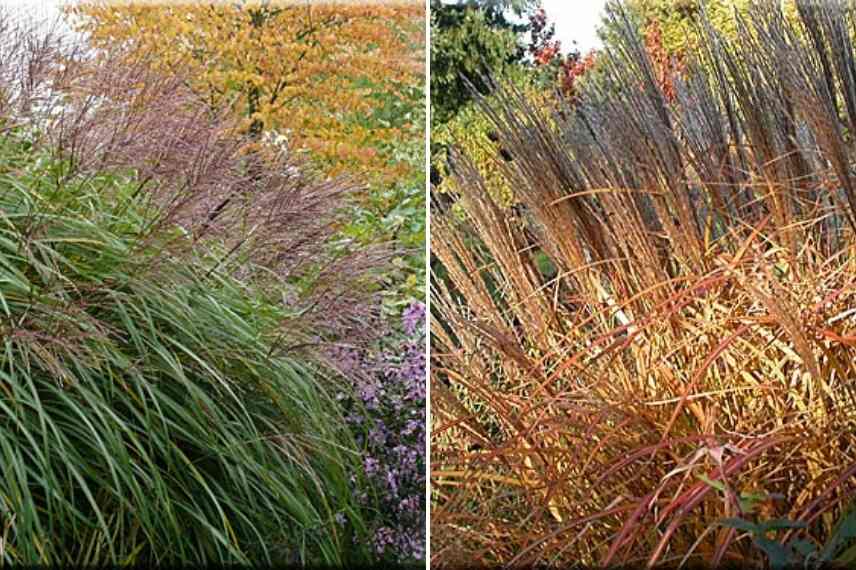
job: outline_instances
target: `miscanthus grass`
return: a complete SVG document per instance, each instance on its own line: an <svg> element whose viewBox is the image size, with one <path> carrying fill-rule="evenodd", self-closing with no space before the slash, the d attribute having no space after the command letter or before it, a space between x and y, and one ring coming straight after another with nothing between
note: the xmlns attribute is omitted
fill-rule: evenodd
<svg viewBox="0 0 856 570"><path fill-rule="evenodd" d="M56 187L41 177L53 167L48 157L26 151L9 134L0 141L0 339L0 448L2 471L0 556L7 563L322 562L334 563L360 556L360 544L350 544L333 515L345 511L359 529L360 519L348 479L359 470L360 459L317 369L294 359L270 353L285 315L276 302L219 273L209 273L210 259L161 259L153 267L151 257L164 255L155 243L140 243L139 234L147 221L136 213L130 195L134 187L113 176L67 181Z"/></svg>
<svg viewBox="0 0 856 570"><path fill-rule="evenodd" d="M789 13L772 3L759 3L739 22L736 38L719 36L701 17L698 21L704 40L669 93L664 93L635 22L619 4L610 9L611 38L596 70L580 84L573 100L540 107L511 85L478 100L503 151L495 164L514 194L513 207L503 207L467 156L453 153L451 195L436 200L432 220L432 249L438 273L432 284L432 564L675 564L690 562L761 564L759 546L812 565L811 552L836 537L835 555L854 539L836 527L856 491L856 254L853 140L856 124L856 62L851 39L856 21L852 2L805 2ZM773 525L780 533L756 532L734 519Z"/></svg>

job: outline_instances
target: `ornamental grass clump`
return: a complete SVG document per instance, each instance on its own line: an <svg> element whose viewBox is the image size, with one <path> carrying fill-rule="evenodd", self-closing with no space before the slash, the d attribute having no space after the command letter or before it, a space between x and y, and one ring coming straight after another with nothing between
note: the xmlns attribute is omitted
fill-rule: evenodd
<svg viewBox="0 0 856 570"><path fill-rule="evenodd" d="M314 180L286 157L249 155L225 118L192 97L179 76L160 76L115 54L78 52L60 36L31 30L0 16L0 418L0 561L12 564L349 564L375 560L365 520L368 507L358 502L353 490L367 488L357 444L332 396L342 383L322 355L324 343L353 334L375 313L371 270L381 254L354 250L335 236L340 214L336 202L348 187ZM352 531L342 532L339 515L344 512Z"/></svg>
<svg viewBox="0 0 856 570"><path fill-rule="evenodd" d="M856 62L850 35L856 22L853 3L799 2L793 19L772 3L754 5L732 41L717 34L703 17L697 22L704 41L675 82L673 96L664 95L635 23L619 4L610 6L608 20L615 33L600 58L598 71L566 102L544 113L512 86L503 86L479 103L507 157L496 164L515 194L511 208L500 205L465 153L454 156L452 181L458 205L453 211L437 202L432 220L432 251L444 275L432 284L432 562L440 567L461 564L675 564L685 561L762 563L751 534L721 521L738 518L760 524L778 518L796 522L774 539L823 545L856 491L856 196L852 166L856 111Z"/></svg>

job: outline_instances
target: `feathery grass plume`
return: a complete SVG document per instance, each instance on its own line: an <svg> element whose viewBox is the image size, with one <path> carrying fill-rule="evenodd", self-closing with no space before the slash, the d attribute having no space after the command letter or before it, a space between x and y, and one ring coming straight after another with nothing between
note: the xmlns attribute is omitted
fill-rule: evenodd
<svg viewBox="0 0 856 570"><path fill-rule="evenodd" d="M497 205L466 156L456 155L451 170L457 205L432 204L432 252L444 273L432 285L432 564L452 567L459 563L552 564L676 563L682 560L761 562L749 535L719 525L726 516L765 520L781 517L808 523L789 534L822 544L856 489L856 278L856 203L852 202L852 70L856 68L849 34L856 22L853 3L799 1L798 20L788 19L777 4L757 4L739 23L735 41L719 36L701 15L698 25L704 40L674 82L674 96L664 95L632 16L614 2L607 12L616 35L601 56L600 69L566 102L544 112L510 84L477 99L507 157L496 165L515 193L512 207Z"/></svg>
<svg viewBox="0 0 856 570"><path fill-rule="evenodd" d="M310 330L337 331L340 336L363 337L381 328L364 324L378 317L372 270L391 256L387 247L360 247L339 235L338 229L347 222L343 198L359 188L347 179L323 180L312 175L308 166L292 154L259 147L254 140L237 134L236 125L226 112L212 107L193 93L178 68L172 76L154 72L146 54L123 52L121 46L111 51L93 51L81 47L80 39L36 31L7 17L3 51L11 54L0 70L0 92L13 94L2 110L4 125L27 125L37 145L50 149L65 170L57 174L58 180L75 176L90 176L106 170L125 172L139 183L139 198L144 202L152 236L177 224L192 237L193 248L225 245L229 255L211 271L256 269L252 277L293 292L288 301Z"/></svg>
<svg viewBox="0 0 856 570"><path fill-rule="evenodd" d="M265 157L265 171L247 177L242 141L232 137L229 125L206 109L204 114L176 77L155 76L143 66L112 67L112 55L80 52L62 36L43 35L0 16L0 121L0 479L0 561L15 564L130 564L278 563L333 564L365 563L374 559L365 505L354 492L367 489L359 449L331 393L342 388L329 368L292 350L297 346L353 336L373 309L371 274L374 260L336 241L336 192L345 192L333 182L317 182L283 156ZM210 213L227 198L232 198L216 217Z"/></svg>

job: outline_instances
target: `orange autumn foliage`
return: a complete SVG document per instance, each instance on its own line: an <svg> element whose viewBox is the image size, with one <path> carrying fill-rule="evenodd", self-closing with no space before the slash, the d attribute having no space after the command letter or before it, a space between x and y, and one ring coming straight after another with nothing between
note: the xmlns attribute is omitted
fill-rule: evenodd
<svg viewBox="0 0 856 570"><path fill-rule="evenodd" d="M595 66L597 54L594 50L590 50L585 56L574 58L568 58L562 65L560 69L560 81L562 92L573 100L576 95L576 84L578 79Z"/></svg>
<svg viewBox="0 0 856 570"><path fill-rule="evenodd" d="M245 118L243 128L256 133L273 130L287 137L290 148L310 150L331 176L346 171L369 180L393 180L409 168L390 156L390 146L403 138L420 136L406 117L397 121L376 120L375 113L393 96L411 86L423 84L424 6L419 2L353 4L292 2L181 4L131 4L99 1L74 5L67 9L75 18L76 28L88 34L93 47L102 48L119 43L153 56L157 65L167 69L184 68L194 80L194 87L214 107L228 105Z"/></svg>
<svg viewBox="0 0 856 570"><path fill-rule="evenodd" d="M659 23L653 20L644 30L644 44L653 65L657 81L667 101L675 100L675 86L674 81L676 77L685 71L686 65L686 53L670 54L664 45L662 31Z"/></svg>

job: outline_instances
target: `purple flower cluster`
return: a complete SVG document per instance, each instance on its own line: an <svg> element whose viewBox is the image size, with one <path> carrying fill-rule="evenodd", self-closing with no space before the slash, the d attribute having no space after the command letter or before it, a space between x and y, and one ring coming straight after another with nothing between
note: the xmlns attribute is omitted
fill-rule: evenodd
<svg viewBox="0 0 856 570"><path fill-rule="evenodd" d="M402 561L423 560L425 555L425 404L426 397L425 306L415 301L403 312L401 326L405 334L389 337L372 353L351 353L346 359L352 372L353 394L342 397L347 410L346 419L354 433L364 454L363 465L365 478L369 481L372 492L358 495L368 511L378 513L371 522L372 546L380 559Z"/></svg>

